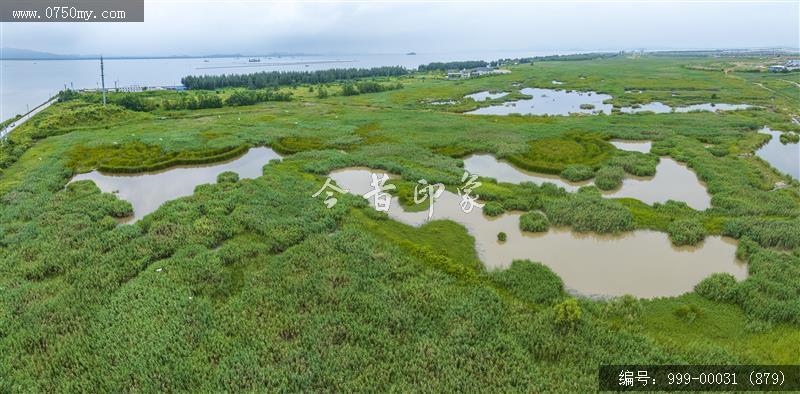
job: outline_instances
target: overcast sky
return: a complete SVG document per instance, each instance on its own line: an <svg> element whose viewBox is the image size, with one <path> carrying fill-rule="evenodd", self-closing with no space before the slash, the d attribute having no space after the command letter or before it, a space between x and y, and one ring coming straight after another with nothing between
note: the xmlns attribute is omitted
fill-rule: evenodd
<svg viewBox="0 0 800 394"><path fill-rule="evenodd" d="M3 23L0 46L66 54L159 55L236 53L257 54L273 52L336 53L433 53L495 50L503 51L602 50L645 48L657 49L772 47L777 46L797 48L800 44L800 1L616 1L424 3L383 2L377 3L355 2L342 3L322 2L289 3L256 1L145 1L145 23Z"/></svg>

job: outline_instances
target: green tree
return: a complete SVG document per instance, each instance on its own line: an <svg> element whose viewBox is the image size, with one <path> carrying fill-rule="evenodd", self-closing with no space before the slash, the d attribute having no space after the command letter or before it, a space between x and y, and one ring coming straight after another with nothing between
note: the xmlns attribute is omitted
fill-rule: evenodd
<svg viewBox="0 0 800 394"><path fill-rule="evenodd" d="M342 95L347 96L359 95L359 92L355 86L355 85L349 83L345 83L342 90Z"/></svg>

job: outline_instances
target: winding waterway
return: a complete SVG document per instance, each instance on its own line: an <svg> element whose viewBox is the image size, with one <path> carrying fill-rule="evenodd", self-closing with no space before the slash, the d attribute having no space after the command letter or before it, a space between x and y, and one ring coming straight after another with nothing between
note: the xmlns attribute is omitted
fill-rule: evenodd
<svg viewBox="0 0 800 394"><path fill-rule="evenodd" d="M520 213L512 212L496 217L486 217L478 207L468 213L462 212L460 196L445 190L434 205L434 212L430 220L451 220L464 226L475 241L476 252L488 269L508 268L514 259L527 259L541 262L549 267L563 279L567 287L583 295L617 296L627 294L645 298L678 295L692 290L695 285L710 274L717 272L728 272L740 280L747 276L746 265L735 258L735 241L729 238L709 237L700 245L693 247L673 247L665 233L649 231L636 231L615 235L601 235L590 233L577 233L564 228L555 228L540 234L522 232L519 228ZM330 177L340 186L357 195L363 195L371 190L371 173L383 174L383 171L360 168L347 168L331 172ZM407 212L399 204L397 198L393 198L388 214L392 218L403 223L418 227L428 222L428 211ZM504 231L508 237L506 242L499 242L496 235Z"/></svg>

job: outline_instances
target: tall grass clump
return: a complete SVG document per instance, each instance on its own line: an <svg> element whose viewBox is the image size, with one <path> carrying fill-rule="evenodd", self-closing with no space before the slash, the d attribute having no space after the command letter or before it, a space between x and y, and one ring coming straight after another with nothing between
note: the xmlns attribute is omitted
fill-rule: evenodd
<svg viewBox="0 0 800 394"><path fill-rule="evenodd" d="M544 232L548 231L549 227L549 222L547 218L543 213L536 211L532 211L521 215L519 219L519 225L521 230L529 232Z"/></svg>
<svg viewBox="0 0 800 394"><path fill-rule="evenodd" d="M594 176L594 170L590 167L586 165L577 164L575 165L570 165L564 168L564 170L560 173L560 177L568 180L574 182L584 181L590 179Z"/></svg>
<svg viewBox="0 0 800 394"><path fill-rule="evenodd" d="M616 166L606 166L598 170L594 182L598 189L605 190L605 191L617 189L621 186L624 176L624 172L623 168Z"/></svg>
<svg viewBox="0 0 800 394"><path fill-rule="evenodd" d="M578 193L567 199L549 200L545 202L543 210L552 224L572 227L577 231L591 231L601 233L614 233L633 230L633 217L630 211L620 204L589 193Z"/></svg>
<svg viewBox="0 0 800 394"><path fill-rule="evenodd" d="M695 286L695 292L704 297L711 300L723 302L730 302L736 300L736 292L737 282L733 275L726 273L715 273L705 279Z"/></svg>
<svg viewBox="0 0 800 394"><path fill-rule="evenodd" d="M505 212L505 208L501 203L494 201L489 201L485 203L483 209L483 213L488 216L493 217L498 216Z"/></svg>
<svg viewBox="0 0 800 394"><path fill-rule="evenodd" d="M540 263L527 260L513 260L509 269L493 271L490 274L491 279L500 286L508 290L515 296L527 302L538 304L551 305L562 299L565 295L563 281L548 267Z"/></svg>
<svg viewBox="0 0 800 394"><path fill-rule="evenodd" d="M678 246L687 245L694 245L704 240L707 234L705 227L697 219L679 219L670 223L666 229L673 244Z"/></svg>
<svg viewBox="0 0 800 394"><path fill-rule="evenodd" d="M625 172L637 176L651 176L655 175L659 159L658 155L647 153L623 151L619 151L610 162L611 165L622 167Z"/></svg>
<svg viewBox="0 0 800 394"><path fill-rule="evenodd" d="M736 218L726 222L723 229L723 234L736 238L740 238L746 236L761 245L767 247L776 247L784 249L792 249L800 246L800 218L790 219L768 219Z"/></svg>

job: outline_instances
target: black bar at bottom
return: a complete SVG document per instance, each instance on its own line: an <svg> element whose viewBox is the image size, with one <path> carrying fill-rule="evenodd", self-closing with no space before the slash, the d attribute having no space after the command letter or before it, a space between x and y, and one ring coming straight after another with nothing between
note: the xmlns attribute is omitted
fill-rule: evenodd
<svg viewBox="0 0 800 394"><path fill-rule="evenodd" d="M602 365L599 369L599 391L764 391L777 391L800 390L800 365Z"/></svg>

